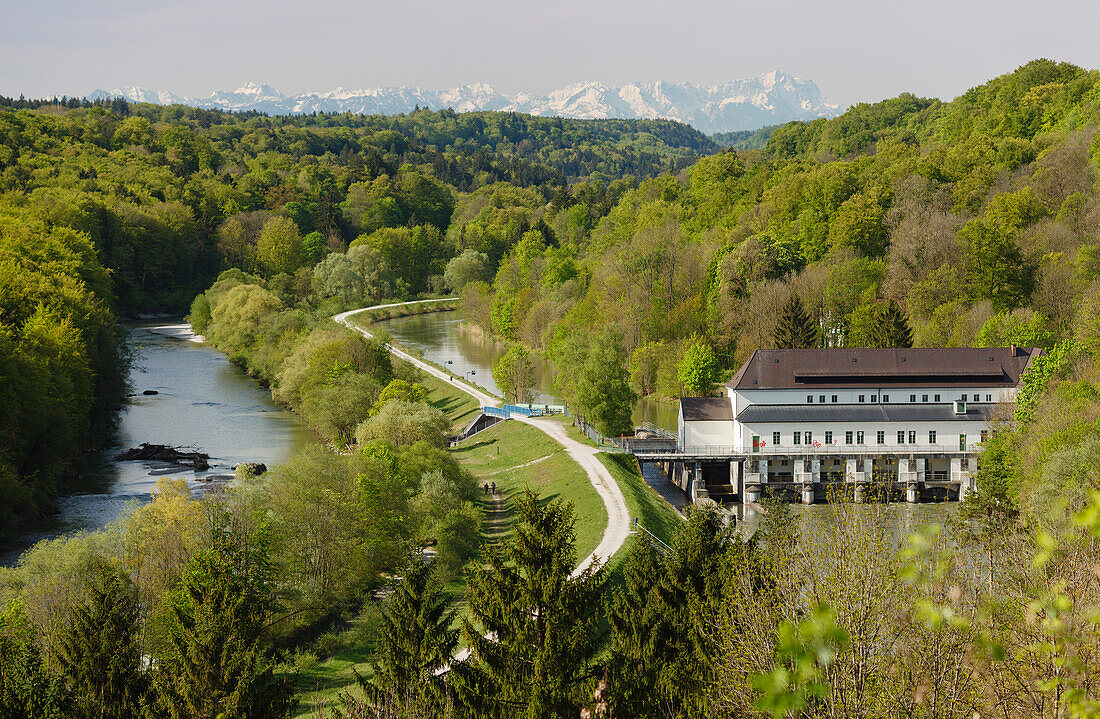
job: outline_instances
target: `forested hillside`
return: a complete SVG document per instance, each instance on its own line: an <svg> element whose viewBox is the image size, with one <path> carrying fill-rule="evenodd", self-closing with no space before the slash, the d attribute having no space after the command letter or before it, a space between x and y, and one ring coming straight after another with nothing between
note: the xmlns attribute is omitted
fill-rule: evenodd
<svg viewBox="0 0 1100 719"><path fill-rule="evenodd" d="M1095 137L1100 115L1100 72L1037 60L946 103L907 95L871 105L858 105L836 119L790 124L774 129L764 149L720 152L680 172L646 180L627 192L596 221L586 200L573 194L536 209L519 202L496 211L553 227L553 236L529 230L504 256L491 283L464 287L468 317L498 335L548 352L568 379L592 328L611 327L621 336L637 390L675 396L686 389L704 392L757 348L780 345L879 346L911 341L918 346L1050 345L1092 328L1099 289L1097 173L1100 149ZM687 381L698 362L698 347L711 347L721 367L701 383ZM469 247L469 213L459 209L448 233Z"/></svg>

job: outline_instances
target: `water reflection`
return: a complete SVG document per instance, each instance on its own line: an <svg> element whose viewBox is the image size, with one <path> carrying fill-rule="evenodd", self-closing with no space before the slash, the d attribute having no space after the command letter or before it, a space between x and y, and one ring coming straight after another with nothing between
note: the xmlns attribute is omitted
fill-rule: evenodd
<svg viewBox="0 0 1100 719"><path fill-rule="evenodd" d="M465 376L477 385L500 397L501 392L492 378L491 367L507 348L505 344L485 335L478 328L465 324L457 311L445 311L379 321L376 326L386 330L399 345L418 352L426 359L447 369L457 376ZM677 418L676 404L641 399L633 411L634 423L650 422L657 426L675 430ZM553 392L554 368L552 364L535 355L536 385L536 403L559 403ZM476 374L468 375L471 370Z"/></svg>

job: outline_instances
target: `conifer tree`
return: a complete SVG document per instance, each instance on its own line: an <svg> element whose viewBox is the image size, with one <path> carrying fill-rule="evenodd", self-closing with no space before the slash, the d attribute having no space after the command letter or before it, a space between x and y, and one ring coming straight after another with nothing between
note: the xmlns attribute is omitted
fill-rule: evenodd
<svg viewBox="0 0 1100 719"><path fill-rule="evenodd" d="M907 348L913 345L912 333L909 325L908 318L895 301L891 300L887 304L883 312L881 324L883 335L883 343L879 346L886 347Z"/></svg>
<svg viewBox="0 0 1100 719"><path fill-rule="evenodd" d="M139 605L136 591L125 574L107 563L102 563L96 570L84 603L75 608L61 637L58 657L64 679L73 696L74 715L83 719L127 719L141 715L145 699L146 682L141 670L141 651L139 641Z"/></svg>
<svg viewBox="0 0 1100 719"><path fill-rule="evenodd" d="M0 716L4 719L62 719L68 716L66 696L61 683L44 668L40 651L34 637L34 631L19 600L7 603L0 612Z"/></svg>
<svg viewBox="0 0 1100 719"><path fill-rule="evenodd" d="M623 568L623 584L615 589L611 601L608 618L611 629L610 654L608 663L609 685L612 689L612 715L617 716L643 717L653 715L659 704L658 696L654 689L660 668L661 649L657 646L658 626L663 622L659 605L651 600L663 573L662 559L648 542L637 542L631 549Z"/></svg>
<svg viewBox="0 0 1100 719"><path fill-rule="evenodd" d="M813 347L817 345L817 328L813 320L806 311L800 298L792 293L782 308L773 336L775 347L782 349L797 349Z"/></svg>
<svg viewBox="0 0 1100 719"><path fill-rule="evenodd" d="M612 716L653 717L687 717L708 716L708 688L713 680L718 651L713 629L722 600L724 571L728 571L728 534L716 512L694 511L677 533L670 553L658 561L642 553L632 558L626 573L626 589L612 610L612 635L609 682Z"/></svg>
<svg viewBox="0 0 1100 719"><path fill-rule="evenodd" d="M392 702L405 707L415 716L441 715L445 704L444 677L438 671L451 663L459 632L449 629L457 612L453 609L448 610L449 601L441 586L432 576L433 565L414 561L383 609L381 645L373 665L375 675L373 686L363 686L376 705Z"/></svg>
<svg viewBox="0 0 1100 719"><path fill-rule="evenodd" d="M172 645L156 678L156 697L161 716L177 719L275 719L288 716L298 702L288 678L276 678L273 673L274 663L261 637L265 621L274 606L265 543L261 541L257 547L238 547L227 533L217 529L213 548L196 556L189 565L172 599L169 638Z"/></svg>
<svg viewBox="0 0 1100 719"><path fill-rule="evenodd" d="M486 568L469 571L467 595L469 618L463 618L463 633L472 651L473 660L456 669L455 682L458 696L476 716L513 719L577 716L585 696L582 685L593 677L591 663L597 647L593 636L606 574L602 567L572 573L576 563L573 506L558 500L543 505L531 491L519 503L517 524L503 551L492 551Z"/></svg>

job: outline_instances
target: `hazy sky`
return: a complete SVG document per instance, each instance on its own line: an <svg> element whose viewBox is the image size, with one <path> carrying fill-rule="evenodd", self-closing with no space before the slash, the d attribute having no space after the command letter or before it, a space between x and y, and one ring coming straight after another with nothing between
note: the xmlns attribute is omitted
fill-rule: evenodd
<svg viewBox="0 0 1100 719"><path fill-rule="evenodd" d="M892 96L904 91L947 99L1038 56L1100 69L1100 0L699 0L612 2L605 0L407 0L399 2L331 0L0 0L0 94L38 96L57 94L84 95L95 89L137 85L194 96L252 81L270 84L284 92L410 84L435 89L486 81L504 92L545 92L571 82L592 79L612 84L656 79L711 84L778 69L815 81L831 101L842 105Z"/></svg>

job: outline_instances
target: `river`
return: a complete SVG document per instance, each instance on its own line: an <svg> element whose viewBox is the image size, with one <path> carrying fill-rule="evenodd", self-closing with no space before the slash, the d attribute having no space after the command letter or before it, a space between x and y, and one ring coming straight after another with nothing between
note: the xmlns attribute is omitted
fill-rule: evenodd
<svg viewBox="0 0 1100 719"><path fill-rule="evenodd" d="M457 376L463 376L494 395L503 396L492 377L491 367L506 350L506 345L465 324L457 311L444 311L378 321L374 326L387 331L395 343L420 354L423 358L445 368ZM670 430L676 431L677 409L676 404L643 398L636 405L633 412L634 423L639 426L644 420ZM557 404L558 400L553 394L554 366L540 357L533 355L536 373L536 403Z"/></svg>
<svg viewBox="0 0 1100 719"><path fill-rule="evenodd" d="M93 454L77 482L77 493L60 498L57 518L37 534L24 538L22 545L0 558L7 565L16 559L20 550L36 541L84 530L100 530L119 518L131 502L148 502L161 476L184 477L197 495L213 485L203 478L232 473L232 466L241 462L281 463L287 460L294 452L316 438L297 416L274 403L269 392L211 346L154 332L165 322L126 325L130 332L127 341L134 350L134 365L131 372L132 395L121 413L117 433L109 449ZM166 469L162 463L137 461L121 462L114 459L118 451L144 443L193 447L210 455L210 470L203 472ZM156 391L155 395L143 395L143 391Z"/></svg>

